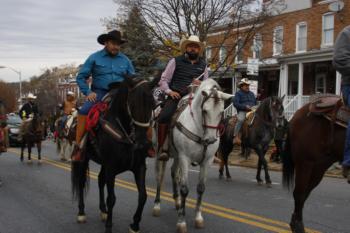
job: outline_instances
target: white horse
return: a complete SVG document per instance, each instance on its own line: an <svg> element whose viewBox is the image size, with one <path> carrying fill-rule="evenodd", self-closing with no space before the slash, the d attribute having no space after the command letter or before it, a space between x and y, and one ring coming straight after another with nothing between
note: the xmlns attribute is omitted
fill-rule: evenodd
<svg viewBox="0 0 350 233"><path fill-rule="evenodd" d="M185 219L185 208L186 198L189 192L188 183L188 174L190 163L197 163L200 167L199 180L197 187L198 199L197 197L195 224L196 228L204 228L204 221L201 212L201 208L202 196L204 192L207 172L208 167L213 160L219 145L219 123L222 118L224 109L224 101L232 97L232 95L221 92L218 84L212 79L208 79L203 81L194 94L190 95L188 104L176 121L175 126L169 135L169 150L170 156L174 158L171 172L173 187L173 196L178 213L177 232L182 233L188 232ZM160 216L160 197L161 187L167 162L156 160L157 186L157 193L153 210L153 216ZM180 188L181 200L179 195Z"/></svg>
<svg viewBox="0 0 350 233"><path fill-rule="evenodd" d="M59 124L61 124L61 118L57 119L55 123L55 127L57 131L58 129L59 135L56 142L57 144L57 150L59 154L62 161L66 161L68 158L68 161L72 153L74 144L73 143L75 139L75 131L72 131L72 124L76 122L77 114L77 110L74 110L70 116L69 114L65 123L64 129L61 128Z"/></svg>

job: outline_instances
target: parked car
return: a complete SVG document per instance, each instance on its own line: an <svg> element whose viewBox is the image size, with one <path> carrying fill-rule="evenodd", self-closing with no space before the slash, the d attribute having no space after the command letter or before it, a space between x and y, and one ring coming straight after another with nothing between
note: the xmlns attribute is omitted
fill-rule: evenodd
<svg viewBox="0 0 350 233"><path fill-rule="evenodd" d="M21 142L18 141L18 136L20 129L20 125L21 127L22 120L17 114L11 113L7 115L7 126L9 130L9 143L12 147L12 145L17 145Z"/></svg>

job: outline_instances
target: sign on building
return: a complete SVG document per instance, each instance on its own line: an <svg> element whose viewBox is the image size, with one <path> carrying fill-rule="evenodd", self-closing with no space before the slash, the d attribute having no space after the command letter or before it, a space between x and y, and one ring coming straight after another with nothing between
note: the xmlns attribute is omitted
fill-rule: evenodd
<svg viewBox="0 0 350 233"><path fill-rule="evenodd" d="M256 97L258 93L258 81L252 80L248 81L250 82L249 90L253 92Z"/></svg>
<svg viewBox="0 0 350 233"><path fill-rule="evenodd" d="M248 57L247 70L247 75L258 76L259 68L259 59L249 58Z"/></svg>

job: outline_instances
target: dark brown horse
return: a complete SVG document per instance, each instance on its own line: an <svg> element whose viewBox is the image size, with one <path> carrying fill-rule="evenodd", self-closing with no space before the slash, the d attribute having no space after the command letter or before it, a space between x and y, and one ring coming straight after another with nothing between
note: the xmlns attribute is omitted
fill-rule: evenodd
<svg viewBox="0 0 350 233"><path fill-rule="evenodd" d="M284 123L284 117L283 98L275 97L268 97L258 107L254 113L247 118L243 125L242 134L242 150L246 158L249 157L250 149L254 149L259 158L256 177L258 184L264 183L260 176L262 168L265 170L265 182L269 188L272 184L268 170L267 162L265 158L265 155L269 147L269 145L274 136L275 128ZM226 177L230 179L230 175L227 167L228 155L232 150L233 146L232 142L233 138L234 123L229 124L225 122L227 129L220 139L219 153L221 154L224 165L225 163L226 173ZM223 170L223 166L220 167L220 177L222 177Z"/></svg>
<svg viewBox="0 0 350 233"><path fill-rule="evenodd" d="M38 154L38 162L40 165L41 161L41 143L43 139L45 128L40 116L38 114L34 114L34 117L30 120L26 122L21 123L24 124L21 128L21 130L23 130L22 134L21 147L21 155L20 159L22 162L24 158L23 155L25 146L27 146L28 150L28 163L32 163L31 156L31 151L33 146L35 145L37 146Z"/></svg>
<svg viewBox="0 0 350 233"><path fill-rule="evenodd" d="M285 187L291 188L295 184L293 193L294 201L294 211L292 216L290 225L293 232L301 233L305 233L302 213L305 202L313 189L319 184L328 168L335 162L343 159L344 146L346 129L331 122L322 116L311 114L309 110L309 103L295 113L289 125L289 130L285 150L283 154L283 183Z"/></svg>

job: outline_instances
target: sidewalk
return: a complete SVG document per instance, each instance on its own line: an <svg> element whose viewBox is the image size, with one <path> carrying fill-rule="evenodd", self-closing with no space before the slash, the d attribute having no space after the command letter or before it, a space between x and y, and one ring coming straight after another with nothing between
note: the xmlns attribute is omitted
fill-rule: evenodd
<svg viewBox="0 0 350 233"><path fill-rule="evenodd" d="M250 156L247 160L244 158L240 156L240 149L236 147L235 147L233 151L231 153L229 157L229 165L245 167L252 168L256 169L257 167L258 157L255 152L252 151ZM325 176L330 177L339 178L343 178L342 173L341 167L336 164L334 164L334 165L330 167L328 171L326 172ZM268 166L270 170L275 171L282 171L282 163L278 163L272 162L270 160L271 149L266 154L265 158L268 162Z"/></svg>

